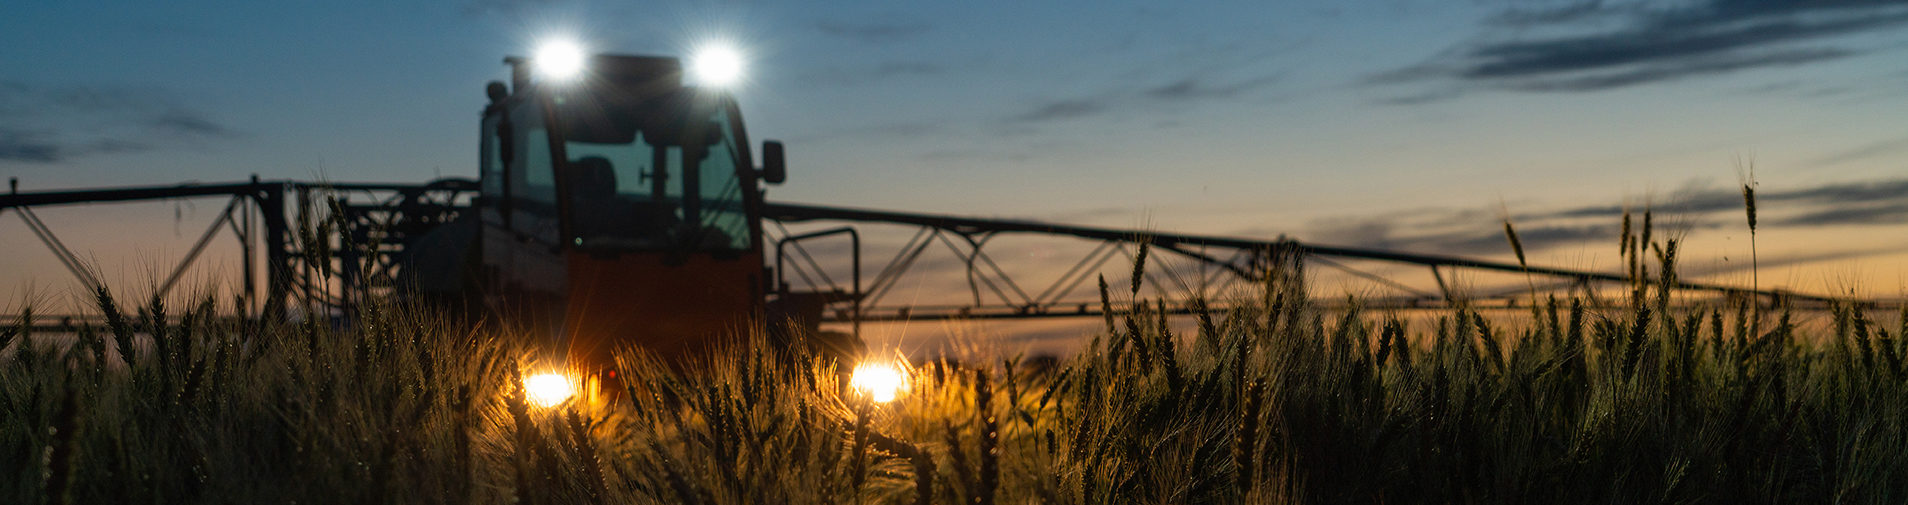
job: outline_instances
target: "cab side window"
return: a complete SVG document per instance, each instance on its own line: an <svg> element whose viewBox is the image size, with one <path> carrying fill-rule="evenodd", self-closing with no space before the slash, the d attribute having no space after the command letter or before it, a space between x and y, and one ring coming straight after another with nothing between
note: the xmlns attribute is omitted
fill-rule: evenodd
<svg viewBox="0 0 1908 505"><path fill-rule="evenodd" d="M551 151L543 107L535 102L522 103L509 112L509 118L512 149L507 172L510 216L508 220L510 228L531 238L553 244L558 241L559 217Z"/></svg>
<svg viewBox="0 0 1908 505"><path fill-rule="evenodd" d="M498 129L501 118L501 114L487 114L482 121L480 140L480 196L491 202L500 202L503 197L504 175L503 165L505 161L501 159L501 143L498 137Z"/></svg>
<svg viewBox="0 0 1908 505"><path fill-rule="evenodd" d="M510 189L519 211L554 217L556 213L556 195L550 150L542 107L526 104L511 111L511 118L514 152L510 174Z"/></svg>

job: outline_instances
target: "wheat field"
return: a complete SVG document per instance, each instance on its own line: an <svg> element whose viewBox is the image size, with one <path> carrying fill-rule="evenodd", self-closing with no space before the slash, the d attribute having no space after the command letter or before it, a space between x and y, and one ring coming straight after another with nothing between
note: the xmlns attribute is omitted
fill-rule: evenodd
<svg viewBox="0 0 1908 505"><path fill-rule="evenodd" d="M807 343L750 335L709 361L674 367L632 348L621 355L624 390L546 408L528 400L520 380L537 352L500 324L461 324L428 308L395 301L373 302L352 327L244 319L221 313L210 300L180 310L152 300L131 315L104 289L95 294L105 325L78 328L74 345L59 347L19 326L0 336L0 503L947 503L1900 503L1908 500L1907 317L1847 305L1808 315L1780 306L1673 303L1675 243L1633 238L1626 229L1624 246L1637 273L1623 304L1531 295L1529 324L1503 325L1460 306L1415 327L1393 313L1315 309L1300 262L1284 263L1239 310L1200 312L1196 331L1175 335L1160 308L1183 301L1139 299L1140 286L1100 286L1106 324L1077 355L1057 360L1006 355L983 363L921 358L905 365L909 390L890 403L873 403L846 384L849 366ZM1804 317L1826 320L1819 333L1798 329Z"/></svg>

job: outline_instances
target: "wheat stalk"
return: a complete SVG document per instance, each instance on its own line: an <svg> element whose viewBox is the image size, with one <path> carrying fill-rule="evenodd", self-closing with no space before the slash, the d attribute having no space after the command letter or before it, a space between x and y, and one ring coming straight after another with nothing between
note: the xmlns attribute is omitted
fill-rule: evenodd
<svg viewBox="0 0 1908 505"><path fill-rule="evenodd" d="M1538 302L1533 281L1530 274L1524 248L1510 220L1507 216L1503 221L1504 229L1508 241L1520 266L1524 271L1530 298L1530 302L1535 316Z"/></svg>
<svg viewBox="0 0 1908 505"><path fill-rule="evenodd" d="M1242 393L1242 404L1238 430L1234 443L1233 459L1237 470L1237 481L1242 494L1250 493L1255 483L1255 450L1258 438L1259 422L1259 413L1263 400L1265 389L1264 384L1254 379Z"/></svg>
<svg viewBox="0 0 1908 505"><path fill-rule="evenodd" d="M1141 237L1138 241L1138 245L1130 280L1131 284L1131 293L1136 299L1141 288L1143 280L1150 247L1151 240L1146 237Z"/></svg>
<svg viewBox="0 0 1908 505"><path fill-rule="evenodd" d="M913 471L915 488L914 505L931 505L933 497L933 484L936 466L930 454L916 445L876 432L871 431L867 435L870 443L876 449L892 453L909 461Z"/></svg>
<svg viewBox="0 0 1908 505"><path fill-rule="evenodd" d="M1751 302L1754 303L1754 297L1760 289L1759 280L1759 261L1757 249L1757 233L1758 225L1756 200L1754 192L1757 184L1754 173L1754 160L1744 160L1738 156L1737 166L1741 183L1747 222L1750 236L1752 267L1752 283ZM1752 311L1751 333L1758 329L1760 316L1760 304L1756 303Z"/></svg>
<svg viewBox="0 0 1908 505"><path fill-rule="evenodd" d="M975 505L992 505L999 485L999 427L991 405L993 394L988 375L985 370L976 371L975 384L975 406L980 417L982 431L978 441L978 468L975 485L969 494Z"/></svg>
<svg viewBox="0 0 1908 505"><path fill-rule="evenodd" d="M81 415L77 387L68 372L68 384L64 389L54 422L48 429L51 438L43 453L43 464L42 489L48 505L66 505L72 503L79 452L77 444L81 423Z"/></svg>

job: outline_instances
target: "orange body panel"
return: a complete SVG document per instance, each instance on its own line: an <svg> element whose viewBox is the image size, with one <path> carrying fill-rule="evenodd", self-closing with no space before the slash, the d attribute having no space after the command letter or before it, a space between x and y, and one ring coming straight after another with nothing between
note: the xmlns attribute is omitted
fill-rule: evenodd
<svg viewBox="0 0 1908 505"><path fill-rule="evenodd" d="M613 350L637 345L672 359L707 351L720 341L736 341L759 324L762 304L761 253L748 252L733 258L714 258L705 253L692 254L673 264L666 262L666 253L625 253L606 256L567 250L569 291L564 328L571 365L601 369L613 366Z"/></svg>

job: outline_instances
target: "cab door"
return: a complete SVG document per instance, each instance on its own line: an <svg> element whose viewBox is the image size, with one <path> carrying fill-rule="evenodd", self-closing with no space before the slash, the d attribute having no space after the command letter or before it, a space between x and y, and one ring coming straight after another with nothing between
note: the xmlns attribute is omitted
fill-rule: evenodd
<svg viewBox="0 0 1908 505"><path fill-rule="evenodd" d="M494 313L540 339L555 339L563 335L562 313L568 278L558 226L559 218L551 149L543 104L532 95L519 95L488 111L483 123L482 190L485 203L482 207L480 241L485 304Z"/></svg>

